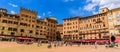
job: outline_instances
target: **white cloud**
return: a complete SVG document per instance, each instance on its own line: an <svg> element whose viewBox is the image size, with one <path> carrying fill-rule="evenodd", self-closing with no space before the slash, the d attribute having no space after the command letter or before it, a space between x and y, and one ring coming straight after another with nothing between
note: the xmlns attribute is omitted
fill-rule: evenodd
<svg viewBox="0 0 120 52"><path fill-rule="evenodd" d="M75 0L63 0L63 2L73 2Z"/></svg>
<svg viewBox="0 0 120 52"><path fill-rule="evenodd" d="M98 14L98 12L93 11L93 14Z"/></svg>
<svg viewBox="0 0 120 52"><path fill-rule="evenodd" d="M15 14L15 11L11 10L11 14Z"/></svg>
<svg viewBox="0 0 120 52"><path fill-rule="evenodd" d="M48 11L48 15L49 17L52 16L52 12L50 11Z"/></svg>
<svg viewBox="0 0 120 52"><path fill-rule="evenodd" d="M80 7L77 9L70 9L70 14L74 15L75 16L81 15L84 14L82 8Z"/></svg>
<svg viewBox="0 0 120 52"><path fill-rule="evenodd" d="M106 8L111 9L112 9L120 7L120 0L110 0L112 1L108 0L101 0L99 4L100 8L108 7Z"/></svg>
<svg viewBox="0 0 120 52"><path fill-rule="evenodd" d="M98 6L100 8L98 9L106 7L109 9L112 9L120 7L120 0L86 0L87 5L85 7L84 5L84 10L88 11L92 11L94 15L95 14L96 14L95 10L97 7L95 6ZM98 12L98 11L97 10L97 12Z"/></svg>
<svg viewBox="0 0 120 52"><path fill-rule="evenodd" d="M95 3L93 4L91 3L89 4L85 6L84 5L84 10L89 11L95 10L95 6L97 6L97 4Z"/></svg>
<svg viewBox="0 0 120 52"><path fill-rule="evenodd" d="M120 7L120 0L93 0L89 1L90 3L88 4L94 4L92 5L97 4L99 5L96 5L100 7L98 8L102 8L107 7L108 9L112 9ZM95 7L97 6L92 6ZM90 5L89 7L91 7ZM86 0L86 2L87 2L87 1Z"/></svg>
<svg viewBox="0 0 120 52"><path fill-rule="evenodd" d="M12 3L9 3L10 6L14 7L18 7L19 6Z"/></svg>
<svg viewBox="0 0 120 52"><path fill-rule="evenodd" d="M42 18L43 17L39 15L38 18Z"/></svg>

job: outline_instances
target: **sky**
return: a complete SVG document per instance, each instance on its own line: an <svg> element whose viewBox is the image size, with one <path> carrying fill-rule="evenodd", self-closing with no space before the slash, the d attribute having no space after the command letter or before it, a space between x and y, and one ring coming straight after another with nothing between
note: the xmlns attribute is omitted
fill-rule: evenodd
<svg viewBox="0 0 120 52"><path fill-rule="evenodd" d="M6 8L8 11L8 13L17 14L19 14L20 7L27 8L38 12L38 18L50 17L53 16L57 18L58 22L59 23L63 23L63 19L66 18L74 17L79 16L85 17L86 16L90 16L96 14L98 14L100 9L106 7L111 10L112 9L120 7L120 0L0 0L0 8Z"/></svg>

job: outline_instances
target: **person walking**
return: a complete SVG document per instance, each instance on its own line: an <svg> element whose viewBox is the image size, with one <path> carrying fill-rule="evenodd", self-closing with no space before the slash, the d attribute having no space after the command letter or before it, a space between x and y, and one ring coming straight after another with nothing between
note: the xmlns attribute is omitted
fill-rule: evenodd
<svg viewBox="0 0 120 52"><path fill-rule="evenodd" d="M97 49L97 43L96 41L94 47L95 45L95 49Z"/></svg>
<svg viewBox="0 0 120 52"><path fill-rule="evenodd" d="M47 48L52 48L51 42L49 42Z"/></svg>
<svg viewBox="0 0 120 52"><path fill-rule="evenodd" d="M58 46L55 44L57 44L55 40L54 45L54 47Z"/></svg>
<svg viewBox="0 0 120 52"><path fill-rule="evenodd" d="M78 48L80 45L80 43L78 43Z"/></svg>
<svg viewBox="0 0 120 52"><path fill-rule="evenodd" d="M39 42L40 46L42 46L42 41Z"/></svg>
<svg viewBox="0 0 120 52"><path fill-rule="evenodd" d="M105 43L105 48L108 48L108 42Z"/></svg>
<svg viewBox="0 0 120 52"><path fill-rule="evenodd" d="M38 41L37 44L38 48L40 46L39 43L41 41Z"/></svg>
<svg viewBox="0 0 120 52"><path fill-rule="evenodd" d="M66 42L65 44L67 47L68 43L68 42Z"/></svg>
<svg viewBox="0 0 120 52"><path fill-rule="evenodd" d="M71 47L73 44L72 42L69 43Z"/></svg>

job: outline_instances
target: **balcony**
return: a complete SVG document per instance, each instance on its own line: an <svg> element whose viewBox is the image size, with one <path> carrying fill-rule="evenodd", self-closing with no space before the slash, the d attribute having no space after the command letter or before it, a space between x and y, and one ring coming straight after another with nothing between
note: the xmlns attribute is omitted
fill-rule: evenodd
<svg viewBox="0 0 120 52"><path fill-rule="evenodd" d="M116 36L120 36L120 34L116 34Z"/></svg>
<svg viewBox="0 0 120 52"><path fill-rule="evenodd" d="M98 20L100 21L96 21L96 23L102 23L102 20Z"/></svg>
<svg viewBox="0 0 120 52"><path fill-rule="evenodd" d="M86 33L79 33L79 35L84 35Z"/></svg>
<svg viewBox="0 0 120 52"><path fill-rule="evenodd" d="M115 25L115 27L120 27L120 25Z"/></svg>
<svg viewBox="0 0 120 52"><path fill-rule="evenodd" d="M109 36L103 36L104 39L109 39Z"/></svg>

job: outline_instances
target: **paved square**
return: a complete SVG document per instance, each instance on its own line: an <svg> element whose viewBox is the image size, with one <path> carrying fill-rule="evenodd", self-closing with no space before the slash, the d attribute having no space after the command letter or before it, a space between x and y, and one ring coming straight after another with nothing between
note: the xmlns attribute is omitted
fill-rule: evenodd
<svg viewBox="0 0 120 52"><path fill-rule="evenodd" d="M55 47L57 48L53 47L49 49L47 48L47 44L43 44L42 46L38 47L36 43L32 44L32 45L18 44L15 42L0 42L0 51L5 52L114 52L112 51L116 52L120 52L120 49L116 48L105 48L104 45L102 45L98 46L98 49L95 49L95 47L91 45L81 45L78 47L77 45L71 46L73 47L69 46L57 47Z"/></svg>

